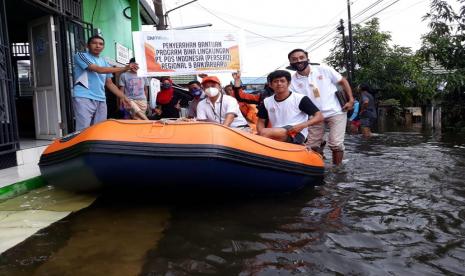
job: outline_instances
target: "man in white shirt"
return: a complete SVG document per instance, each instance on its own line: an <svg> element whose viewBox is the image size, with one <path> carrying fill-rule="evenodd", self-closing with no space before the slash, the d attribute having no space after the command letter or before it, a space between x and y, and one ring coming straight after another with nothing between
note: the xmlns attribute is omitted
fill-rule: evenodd
<svg viewBox="0 0 465 276"><path fill-rule="evenodd" d="M268 75L269 84L275 94L264 99L263 103L259 107L257 129L259 135L276 140L286 142L297 144L302 144L306 141L308 127L323 122L323 115L307 96L297 93L289 91L289 87L291 79L291 75L288 71L282 70L277 70ZM271 127L265 127L265 120L269 120Z"/></svg>
<svg viewBox="0 0 465 276"><path fill-rule="evenodd" d="M221 84L218 78L214 76L208 76L202 79L202 87L207 97L199 102L197 106L197 119L206 121L215 122L229 127L245 129L249 127L246 120L241 113L237 101L232 97L221 93Z"/></svg>
<svg viewBox="0 0 465 276"><path fill-rule="evenodd" d="M350 84L337 72L333 68L324 65L310 66L307 51L300 49L294 49L287 55L292 68L297 71L292 77L290 90L308 96L323 114L324 120L322 123L309 127L309 132L307 144L314 150L322 153L321 145L323 144L325 124L329 127L328 145L332 151L332 158L333 164L338 165L342 162L344 150L344 141L347 119L346 112L353 107L354 100ZM342 107L338 101L335 93L337 90L337 85L341 86L348 98L348 102Z"/></svg>

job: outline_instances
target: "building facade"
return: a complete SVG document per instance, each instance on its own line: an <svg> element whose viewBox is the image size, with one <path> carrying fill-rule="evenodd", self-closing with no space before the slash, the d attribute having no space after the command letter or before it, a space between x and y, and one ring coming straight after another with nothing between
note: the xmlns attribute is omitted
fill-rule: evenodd
<svg viewBox="0 0 465 276"><path fill-rule="evenodd" d="M121 65L126 63L132 55L132 30L139 30L141 24L157 24L153 2L148 0L7 0L0 3L0 168L16 166L16 153L21 147L21 142L25 140L50 140L74 131L74 121L71 101L73 82L72 70L73 66L73 56L76 52L85 50L87 38L95 34L105 37L106 45L103 55L112 65Z"/></svg>

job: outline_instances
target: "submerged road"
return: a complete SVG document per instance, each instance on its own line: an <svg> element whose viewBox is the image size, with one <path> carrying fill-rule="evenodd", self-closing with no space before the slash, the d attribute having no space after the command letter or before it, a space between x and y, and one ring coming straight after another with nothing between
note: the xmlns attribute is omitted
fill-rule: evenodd
<svg viewBox="0 0 465 276"><path fill-rule="evenodd" d="M229 275L335 275L465 275L465 138L411 131L407 132L386 132L366 141L358 136L348 136L346 161L342 167L328 170L324 186L290 195L267 199L193 200L161 203L152 197L126 199L119 197L101 196L88 207L67 216L0 255L0 275ZM33 211L38 208L14 205L13 200L0 203L0 213ZM49 212L68 212L74 208L55 209L40 208ZM43 203L45 198L38 196Z"/></svg>

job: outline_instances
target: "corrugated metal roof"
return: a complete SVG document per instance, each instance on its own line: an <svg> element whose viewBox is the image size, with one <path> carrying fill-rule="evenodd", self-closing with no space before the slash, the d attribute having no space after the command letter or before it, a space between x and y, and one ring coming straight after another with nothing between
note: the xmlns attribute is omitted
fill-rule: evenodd
<svg viewBox="0 0 465 276"><path fill-rule="evenodd" d="M184 75L182 76L173 76L170 78L174 81L173 82L179 85L186 85L191 81L197 80L197 79L196 75Z"/></svg>
<svg viewBox="0 0 465 276"><path fill-rule="evenodd" d="M241 80L243 85L256 84L266 84L267 82L267 81L266 77L241 77Z"/></svg>

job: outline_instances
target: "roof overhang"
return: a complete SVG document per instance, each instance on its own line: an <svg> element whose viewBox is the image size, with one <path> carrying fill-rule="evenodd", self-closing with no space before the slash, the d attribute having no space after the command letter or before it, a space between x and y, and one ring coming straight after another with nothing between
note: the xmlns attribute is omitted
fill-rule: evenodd
<svg viewBox="0 0 465 276"><path fill-rule="evenodd" d="M146 22L150 25L158 25L159 23L159 19L156 15L154 10L153 3L152 6L150 5L148 0L139 0L141 7L140 12L141 16L144 20Z"/></svg>

